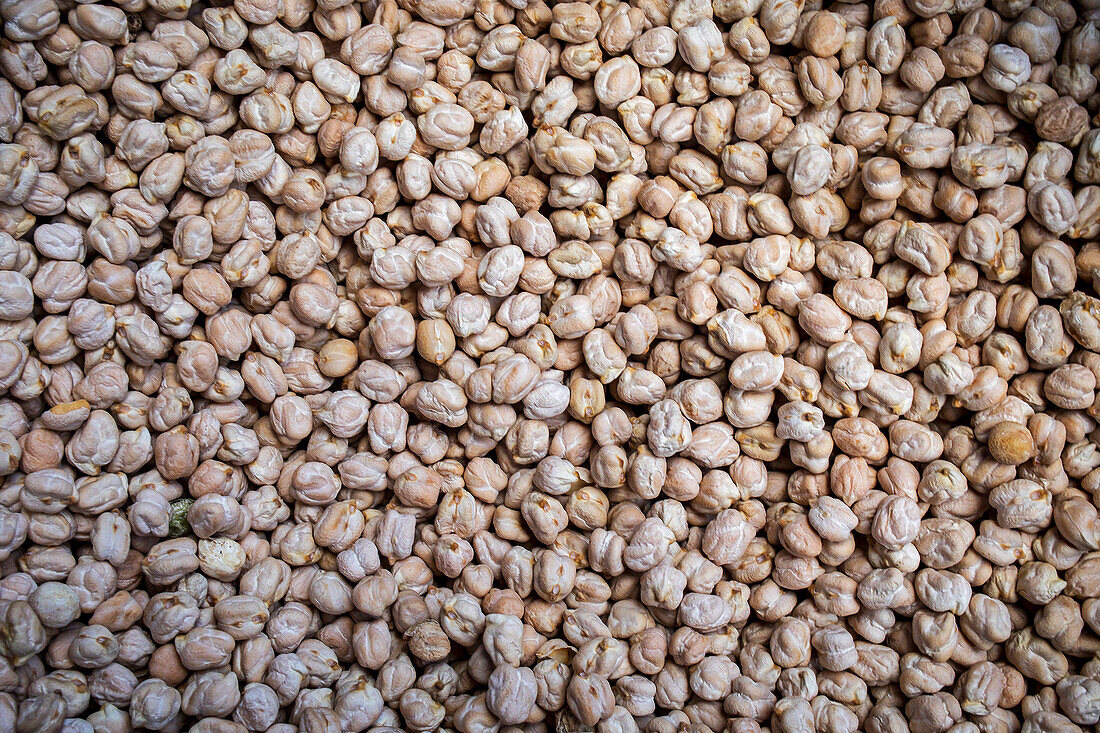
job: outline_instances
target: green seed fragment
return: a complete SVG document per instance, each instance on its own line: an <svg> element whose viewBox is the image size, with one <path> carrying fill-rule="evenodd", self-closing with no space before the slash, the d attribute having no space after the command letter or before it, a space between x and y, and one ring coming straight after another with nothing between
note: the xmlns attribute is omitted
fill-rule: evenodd
<svg viewBox="0 0 1100 733"><path fill-rule="evenodd" d="M187 518L189 510L194 503L194 499L185 497L173 501L170 505L169 536L173 538L180 537L190 533L190 525Z"/></svg>

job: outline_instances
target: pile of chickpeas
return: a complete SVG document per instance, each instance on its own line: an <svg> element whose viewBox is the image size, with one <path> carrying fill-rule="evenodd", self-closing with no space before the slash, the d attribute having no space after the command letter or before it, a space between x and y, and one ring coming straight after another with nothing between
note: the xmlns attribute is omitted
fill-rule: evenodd
<svg viewBox="0 0 1100 733"><path fill-rule="evenodd" d="M1100 0L128 0L0 0L0 730L18 733L430 733L1085 733L1100 718Z"/></svg>

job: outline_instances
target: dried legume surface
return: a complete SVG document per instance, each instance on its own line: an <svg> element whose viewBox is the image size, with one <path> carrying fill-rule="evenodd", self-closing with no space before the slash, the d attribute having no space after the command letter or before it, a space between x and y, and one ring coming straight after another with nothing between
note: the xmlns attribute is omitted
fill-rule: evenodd
<svg viewBox="0 0 1100 733"><path fill-rule="evenodd" d="M1100 424L1100 0L593 0L587 3L534 0L0 0L0 730L21 733L225 732L678 733L1055 733L1094 730L1100 718Z"/></svg>

